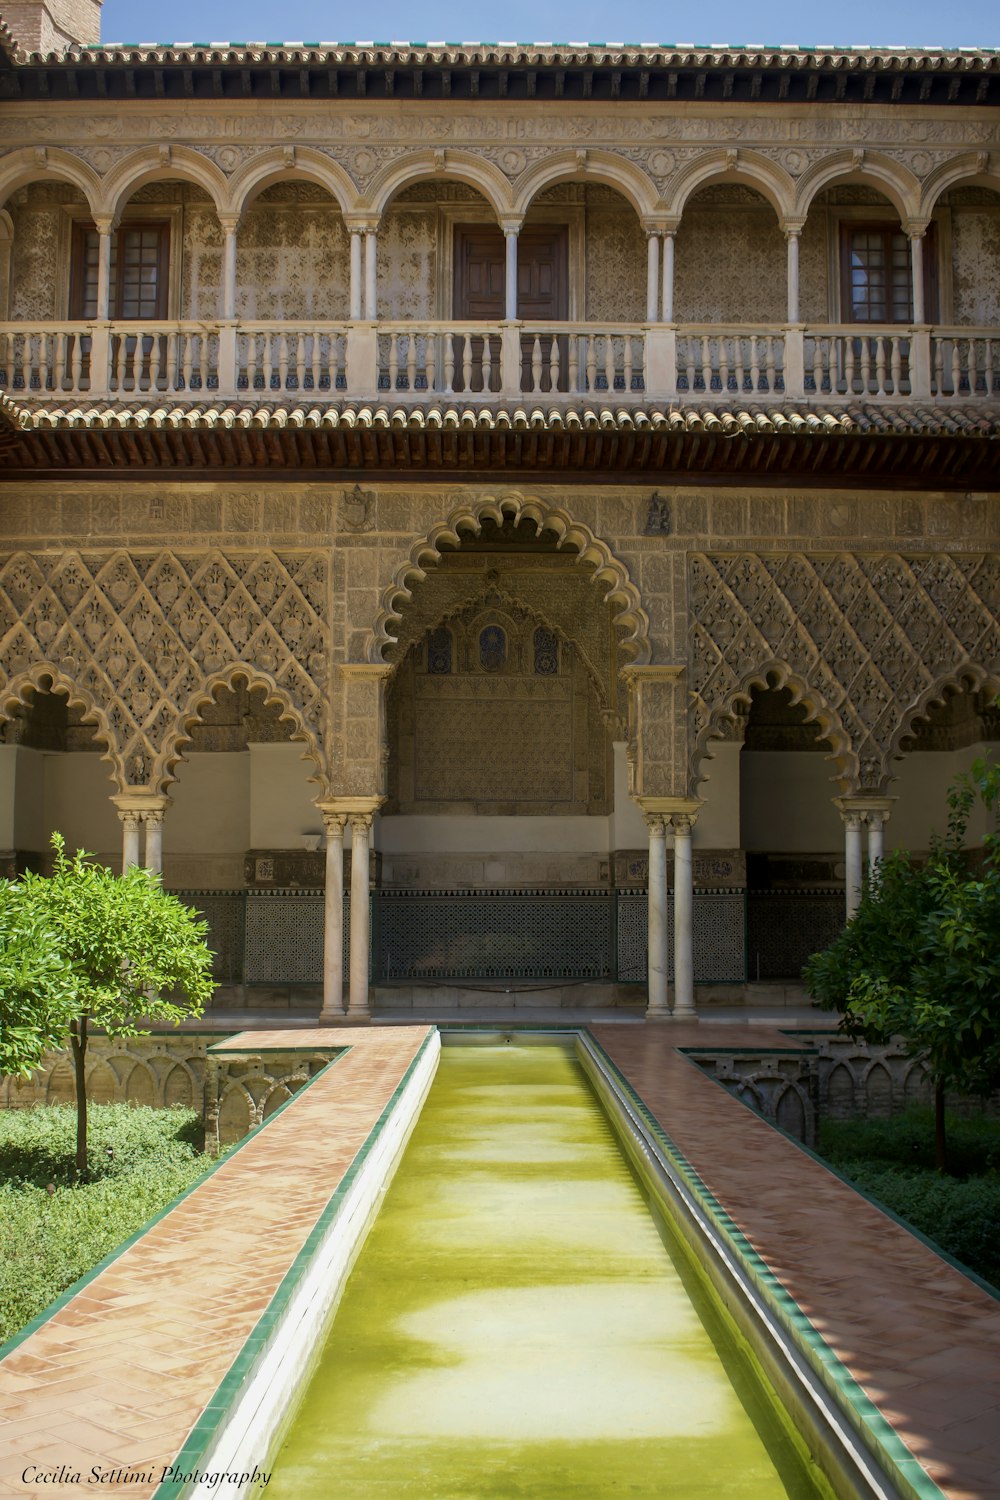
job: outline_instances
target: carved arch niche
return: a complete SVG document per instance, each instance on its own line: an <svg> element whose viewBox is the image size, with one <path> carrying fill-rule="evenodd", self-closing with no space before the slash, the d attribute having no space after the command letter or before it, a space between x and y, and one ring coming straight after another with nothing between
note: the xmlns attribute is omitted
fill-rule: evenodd
<svg viewBox="0 0 1000 1500"><path fill-rule="evenodd" d="M610 723L617 720L618 634L611 609L573 554L560 553L531 522L484 526L482 535L442 556L440 564L417 584L402 614L398 641L385 653L395 668L387 693L388 812L405 814L608 815L613 795Z"/></svg>

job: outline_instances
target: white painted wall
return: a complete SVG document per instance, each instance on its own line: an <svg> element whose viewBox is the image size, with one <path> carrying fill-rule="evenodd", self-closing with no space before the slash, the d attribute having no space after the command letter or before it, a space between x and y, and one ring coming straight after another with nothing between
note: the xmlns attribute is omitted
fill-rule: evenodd
<svg viewBox="0 0 1000 1500"><path fill-rule="evenodd" d="M956 776L968 770L976 759L986 754L989 747L998 754L998 747L980 743L954 752L934 751L912 752L896 763L897 780L888 789L896 799L885 833L886 849L902 847L919 852L928 849L931 831L943 836L947 831L947 795L949 787ZM991 820L982 805L977 803L970 818L967 839L971 846L980 845L985 834L991 830Z"/></svg>
<svg viewBox="0 0 1000 1500"><path fill-rule="evenodd" d="M163 824L163 854L244 854L250 846L250 789L251 755L245 751L192 754L177 767L177 781L170 787L170 798Z"/></svg>
<svg viewBox="0 0 1000 1500"><path fill-rule="evenodd" d="M57 829L63 833L69 849L82 848L99 856L113 868L120 868L122 841L122 827L111 799L118 789L111 777L109 765L95 753L64 753L42 752L44 806L42 848L47 847L50 831Z"/></svg>
<svg viewBox="0 0 1000 1500"><path fill-rule="evenodd" d="M713 757L704 759L701 766L701 773L706 779L699 784L696 794L705 801L694 828L693 846L707 849L731 849L740 847L741 747L739 743L716 742Z"/></svg>
<svg viewBox="0 0 1000 1500"><path fill-rule="evenodd" d="M257 849L301 849L303 833L323 830L322 818L313 803L320 789L307 779L311 764L303 758L301 745L294 743L261 744L253 743L247 753L250 765L249 780L249 847Z"/></svg>
<svg viewBox="0 0 1000 1500"><path fill-rule="evenodd" d="M822 754L814 752L757 752L742 750L740 757L741 846L747 850L799 853L839 852L843 845L843 825L832 799L837 795L837 784L831 780L834 765Z"/></svg>

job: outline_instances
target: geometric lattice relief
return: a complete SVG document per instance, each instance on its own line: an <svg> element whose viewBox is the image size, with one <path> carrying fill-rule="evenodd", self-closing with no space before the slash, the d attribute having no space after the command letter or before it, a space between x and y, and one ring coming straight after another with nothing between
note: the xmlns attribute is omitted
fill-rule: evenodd
<svg viewBox="0 0 1000 1500"><path fill-rule="evenodd" d="M689 684L695 697L692 708L693 770L750 678L777 662L794 674L821 713L826 709L834 727L824 730L839 762L843 792L882 789L891 774L888 763L913 709L923 695L969 665L994 678L1000 669L1000 558L985 556L901 555L772 556L740 553L728 555L692 555L689 561Z"/></svg>
<svg viewBox="0 0 1000 1500"><path fill-rule="evenodd" d="M105 714L117 771L124 786L157 786L191 702L211 674L241 662L272 680L299 714L318 745L322 740L322 713L329 656L326 553L280 555L271 551L178 553L164 550L148 552L13 554L0 565L0 669L6 682L44 663L84 693Z"/></svg>

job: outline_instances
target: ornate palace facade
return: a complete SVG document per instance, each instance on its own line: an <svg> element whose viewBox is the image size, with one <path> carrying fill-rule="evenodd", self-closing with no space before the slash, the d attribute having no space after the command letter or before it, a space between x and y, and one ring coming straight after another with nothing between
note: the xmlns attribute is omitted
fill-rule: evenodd
<svg viewBox="0 0 1000 1500"><path fill-rule="evenodd" d="M3 555L0 559L0 840L10 870L43 860L51 829L111 860L144 860L210 915L224 999L249 1005L322 992L325 1015L395 1006L419 1005L429 983L469 1000L479 989L549 988L569 1004L612 998L690 1014L698 996L789 978L855 902L864 863L893 842L926 848L952 777L997 734L1000 675L1000 59L996 53L523 45L244 44L99 45L97 0L4 5L0 52L0 407Z"/></svg>

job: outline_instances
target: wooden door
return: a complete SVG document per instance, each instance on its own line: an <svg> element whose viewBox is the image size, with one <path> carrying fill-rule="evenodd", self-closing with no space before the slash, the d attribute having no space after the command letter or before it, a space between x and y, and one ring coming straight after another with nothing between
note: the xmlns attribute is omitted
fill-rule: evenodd
<svg viewBox="0 0 1000 1500"><path fill-rule="evenodd" d="M456 321L502 321L505 314L505 241L500 228L482 225L458 225L455 231L453 316ZM518 241L518 285L517 316L524 321L549 325L568 318L568 230L566 226L531 226L521 231ZM526 335L522 340L522 389L531 390L531 362L535 335ZM481 389L482 340L473 340L474 356L470 389ZM543 368L547 373L552 345L552 335L541 337ZM565 338L560 338L560 389L565 389ZM499 390L499 362L494 358L489 388ZM460 389L460 356L456 353L455 390ZM541 384L548 390L547 377Z"/></svg>

